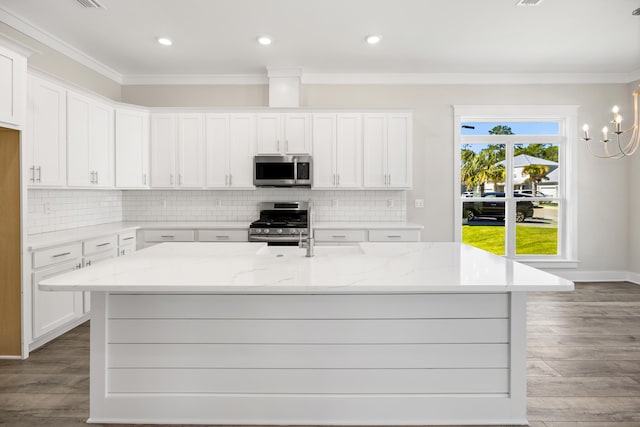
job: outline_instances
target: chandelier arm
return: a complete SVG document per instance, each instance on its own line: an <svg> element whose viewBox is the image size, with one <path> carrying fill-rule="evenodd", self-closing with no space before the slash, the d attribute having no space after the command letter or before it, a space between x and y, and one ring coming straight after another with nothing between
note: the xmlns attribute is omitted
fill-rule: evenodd
<svg viewBox="0 0 640 427"><path fill-rule="evenodd" d="M634 154L640 145L640 131L637 125L633 130L633 132L628 142L622 151L627 155L630 155Z"/></svg>
<svg viewBox="0 0 640 427"><path fill-rule="evenodd" d="M602 155L594 152L591 147L590 141L588 140L585 142L588 144L586 144L590 153L595 157L605 159L610 159L614 158L615 159L618 154L610 154L608 149L605 143L605 149L606 155Z"/></svg>

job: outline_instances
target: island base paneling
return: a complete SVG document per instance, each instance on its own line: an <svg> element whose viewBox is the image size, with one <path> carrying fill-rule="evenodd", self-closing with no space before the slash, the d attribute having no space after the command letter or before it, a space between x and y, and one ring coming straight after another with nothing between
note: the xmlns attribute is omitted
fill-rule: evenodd
<svg viewBox="0 0 640 427"><path fill-rule="evenodd" d="M468 424L526 424L526 331L525 327L526 297L524 293L448 293L335 295L330 293L269 295L265 289L253 294L139 294L92 292L91 363L91 423L263 424L338 425L357 424L381 425Z"/></svg>

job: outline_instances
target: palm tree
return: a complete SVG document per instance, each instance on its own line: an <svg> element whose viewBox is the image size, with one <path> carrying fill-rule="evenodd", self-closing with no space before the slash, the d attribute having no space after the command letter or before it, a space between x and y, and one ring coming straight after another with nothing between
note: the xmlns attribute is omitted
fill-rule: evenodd
<svg viewBox="0 0 640 427"><path fill-rule="evenodd" d="M548 166L536 164L532 164L524 167L522 173L528 175L530 181L532 185L532 194L534 198L536 194L539 182L543 180L549 180L548 176L547 176L550 170Z"/></svg>

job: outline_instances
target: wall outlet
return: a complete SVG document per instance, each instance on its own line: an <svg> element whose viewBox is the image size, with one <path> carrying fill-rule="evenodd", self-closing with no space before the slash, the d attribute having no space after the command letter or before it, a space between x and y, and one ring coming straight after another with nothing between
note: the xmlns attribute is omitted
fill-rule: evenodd
<svg viewBox="0 0 640 427"><path fill-rule="evenodd" d="M415 208L424 208L424 199L415 199L414 204Z"/></svg>

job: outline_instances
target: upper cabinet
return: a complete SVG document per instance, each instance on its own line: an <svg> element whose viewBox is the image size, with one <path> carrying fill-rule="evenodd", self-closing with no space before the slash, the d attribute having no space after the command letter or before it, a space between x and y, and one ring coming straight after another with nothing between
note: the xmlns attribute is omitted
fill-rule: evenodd
<svg viewBox="0 0 640 427"><path fill-rule="evenodd" d="M311 113L268 113L268 114L257 114L257 154L310 154L312 145Z"/></svg>
<svg viewBox="0 0 640 427"><path fill-rule="evenodd" d="M249 189L253 188L253 161L256 131L254 114L206 114L206 188L226 188L233 189L242 188Z"/></svg>
<svg viewBox="0 0 640 427"><path fill-rule="evenodd" d="M376 113L364 115L363 135L364 143L364 188L392 188L397 189L410 188L412 183L412 113Z"/></svg>
<svg viewBox="0 0 640 427"><path fill-rule="evenodd" d="M204 139L204 114L153 114L151 118L151 188L203 188L203 161Z"/></svg>
<svg viewBox="0 0 640 427"><path fill-rule="evenodd" d="M23 116L26 85L27 65L27 61L24 56L2 46L0 46L0 121L9 125L19 126L23 125L24 118Z"/></svg>
<svg viewBox="0 0 640 427"><path fill-rule="evenodd" d="M148 178L149 170L149 113L140 110L125 108L117 108L115 119L115 148L116 170L116 188L148 188L149 182Z"/></svg>
<svg viewBox="0 0 640 427"><path fill-rule="evenodd" d="M28 82L28 92L27 125L25 129L25 135L26 145L25 149L26 163L28 167L28 182L30 186L59 187L66 185L66 90L62 87L46 80L30 76Z"/></svg>
<svg viewBox="0 0 640 427"><path fill-rule="evenodd" d="M314 188L362 188L362 115L355 113L320 113L313 116Z"/></svg>
<svg viewBox="0 0 640 427"><path fill-rule="evenodd" d="M106 104L72 92L68 92L67 97L67 182L69 187L98 187L109 188L114 186L114 109Z"/></svg>

